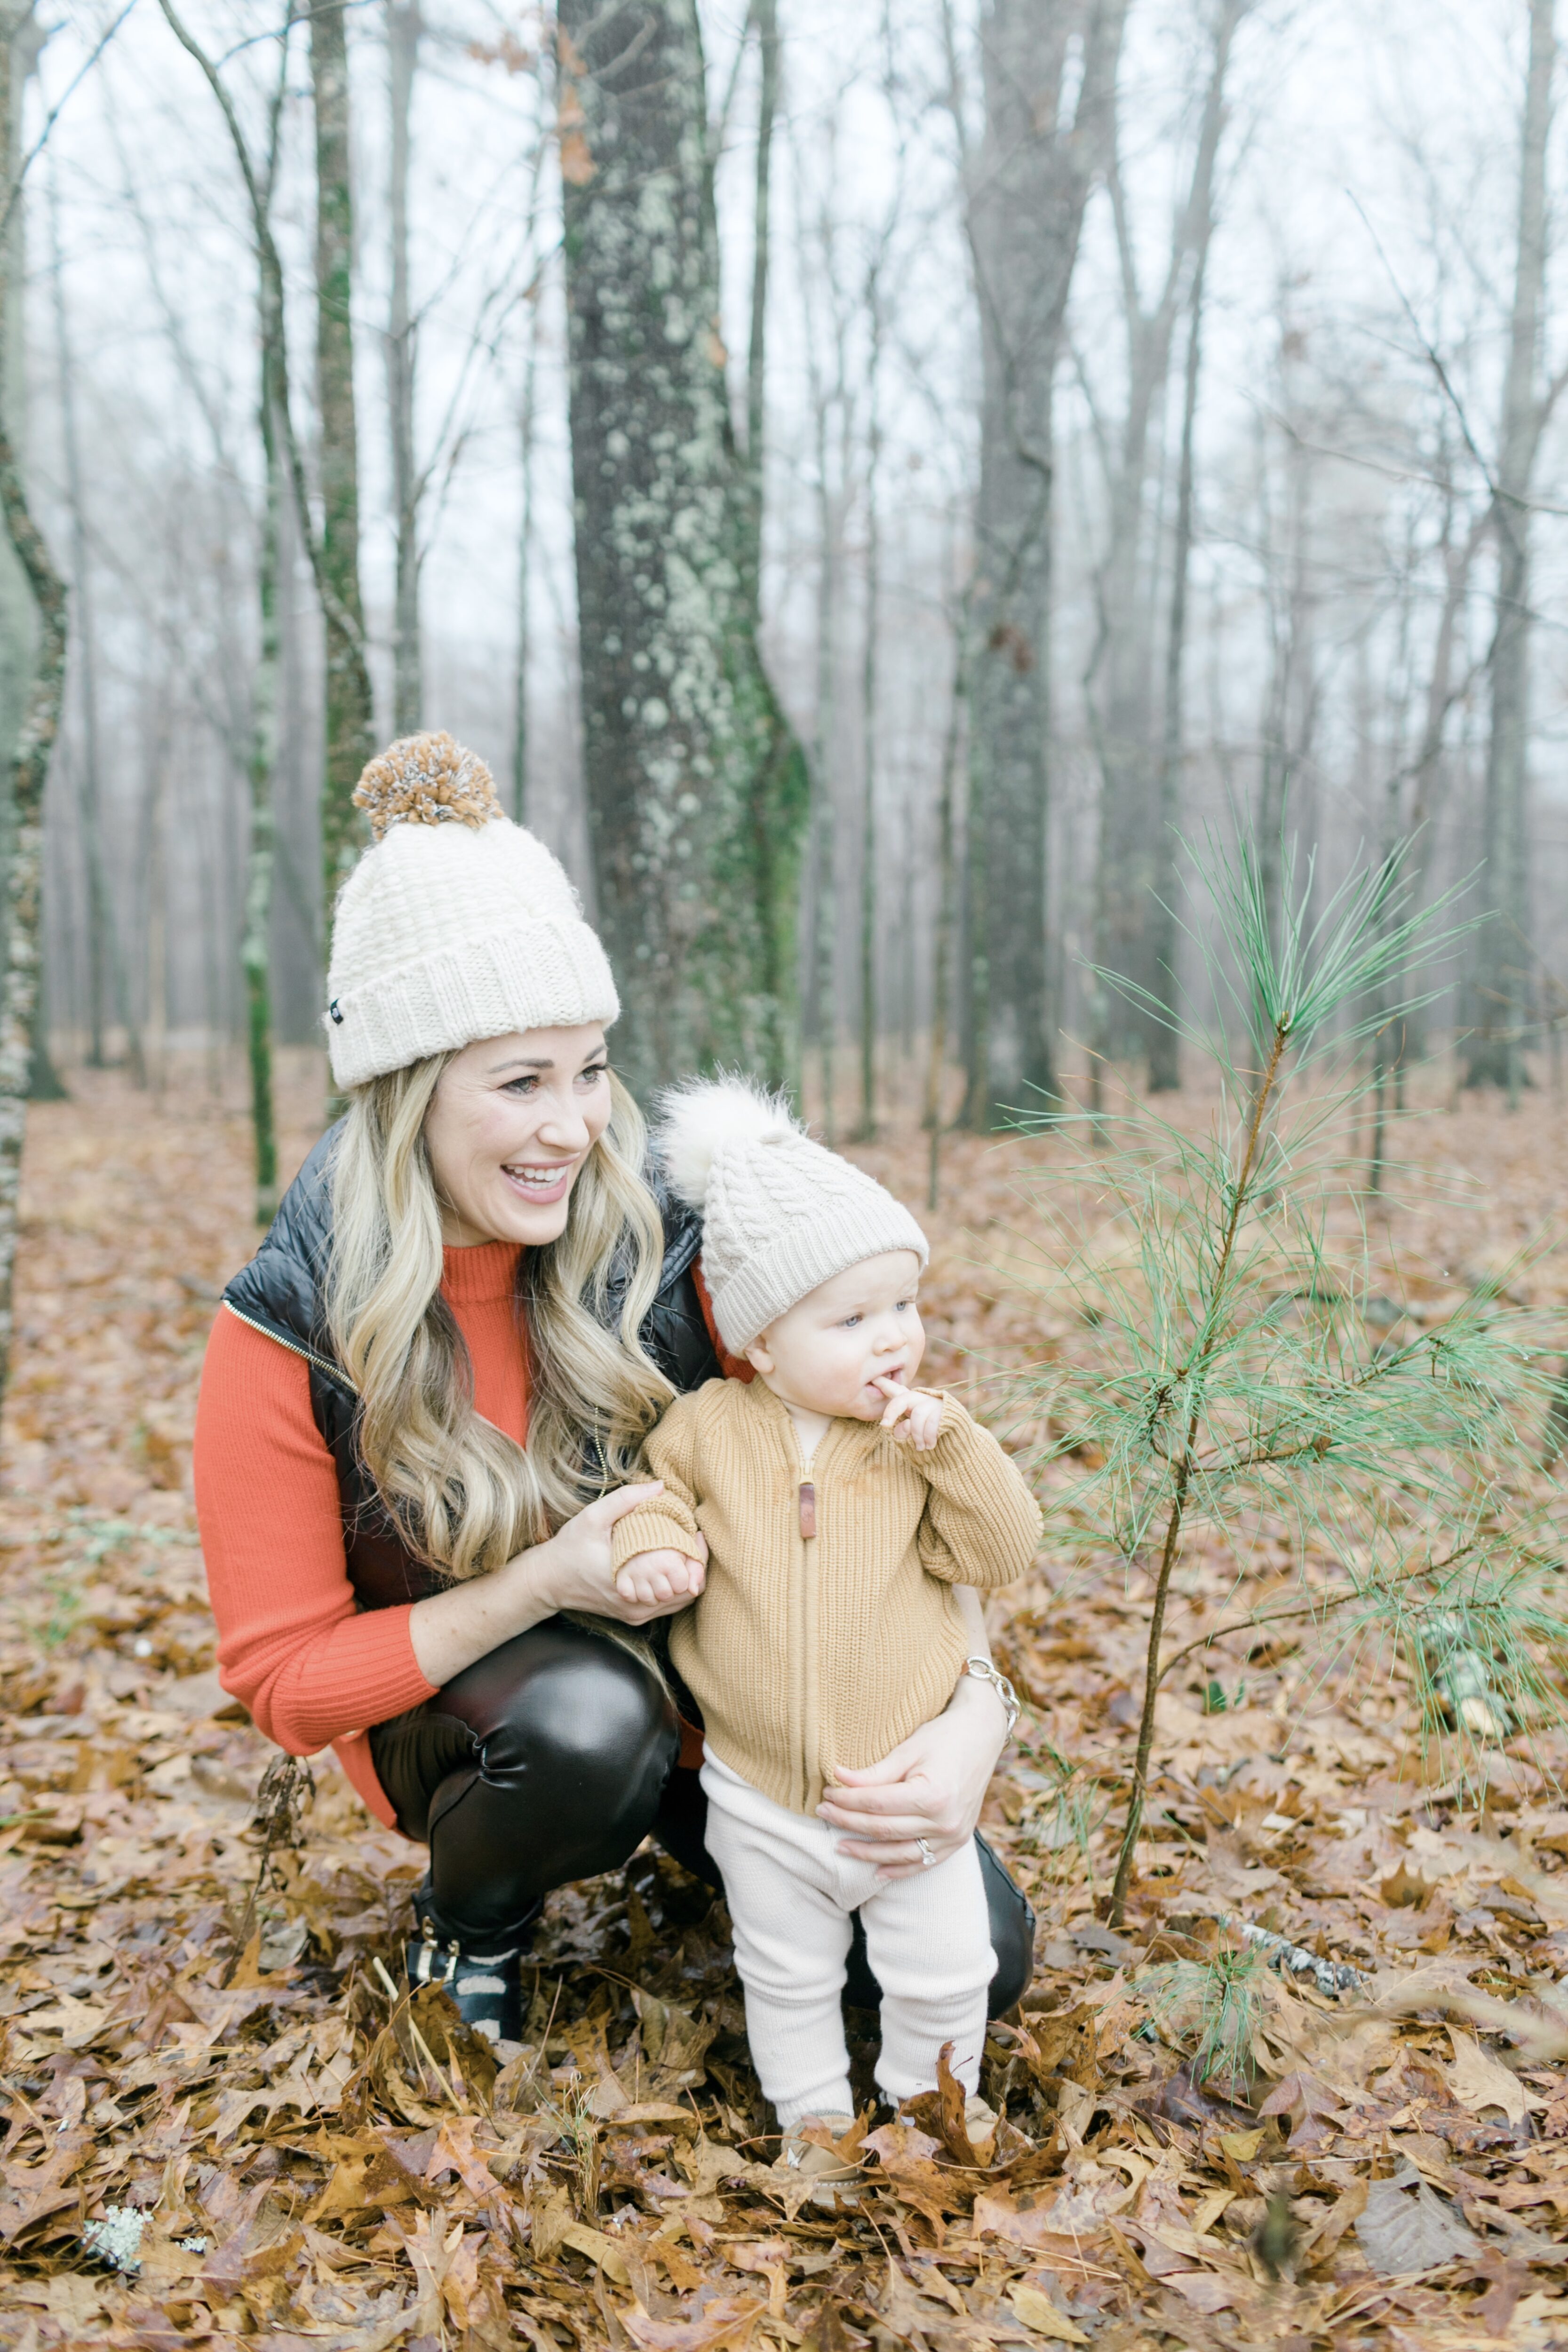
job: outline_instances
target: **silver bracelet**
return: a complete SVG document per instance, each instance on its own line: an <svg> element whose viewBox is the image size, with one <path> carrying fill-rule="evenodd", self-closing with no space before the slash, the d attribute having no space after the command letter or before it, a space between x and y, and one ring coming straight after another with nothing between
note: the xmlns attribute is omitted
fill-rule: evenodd
<svg viewBox="0 0 1568 2352"><path fill-rule="evenodd" d="M990 1659L978 1655L971 1655L964 1661L966 1674L971 1677L990 1684L994 1688L1004 1707L1006 1719L1006 1738L1011 1738L1020 1712L1020 1703L1011 1681L998 1670Z"/></svg>

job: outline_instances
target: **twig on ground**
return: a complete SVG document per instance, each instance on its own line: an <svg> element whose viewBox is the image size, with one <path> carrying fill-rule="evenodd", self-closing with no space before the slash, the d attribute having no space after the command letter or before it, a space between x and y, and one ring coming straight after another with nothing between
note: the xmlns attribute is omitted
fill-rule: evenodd
<svg viewBox="0 0 1568 2352"><path fill-rule="evenodd" d="M1219 1923L1264 1953L1268 1965L1280 1973L1310 1979L1321 1993L1336 1999L1342 1992L1364 1990L1365 1978L1349 1964L1322 1958L1282 1936L1226 1914L1222 1916Z"/></svg>

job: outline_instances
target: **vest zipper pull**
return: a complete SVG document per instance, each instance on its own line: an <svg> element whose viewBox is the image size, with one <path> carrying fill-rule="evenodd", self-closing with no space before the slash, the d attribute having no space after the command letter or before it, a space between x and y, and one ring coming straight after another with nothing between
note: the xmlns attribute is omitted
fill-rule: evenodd
<svg viewBox="0 0 1568 2352"><path fill-rule="evenodd" d="M800 1534L804 1541L815 1540L816 1534L816 1488L813 1482L808 1480L801 1482L798 1489Z"/></svg>

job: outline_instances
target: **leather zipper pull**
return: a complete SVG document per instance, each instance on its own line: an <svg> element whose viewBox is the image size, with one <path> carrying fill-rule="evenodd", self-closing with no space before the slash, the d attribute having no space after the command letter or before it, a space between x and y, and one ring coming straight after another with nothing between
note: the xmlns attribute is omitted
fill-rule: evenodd
<svg viewBox="0 0 1568 2352"><path fill-rule="evenodd" d="M815 1484L807 1479L799 1485L799 1525L802 1540L812 1541L816 1537L816 1500Z"/></svg>

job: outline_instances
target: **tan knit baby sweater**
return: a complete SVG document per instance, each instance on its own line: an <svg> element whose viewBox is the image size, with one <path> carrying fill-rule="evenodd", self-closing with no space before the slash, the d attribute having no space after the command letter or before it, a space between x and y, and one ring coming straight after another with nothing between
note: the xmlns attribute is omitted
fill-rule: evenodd
<svg viewBox="0 0 1568 2352"><path fill-rule="evenodd" d="M761 1381L716 1380L676 1400L646 1444L650 1468L665 1494L618 1521L612 1538L616 1570L640 1551L667 1548L690 1552L699 1529L710 1548L704 1595L671 1622L670 1658L703 1709L706 1742L724 1763L772 1800L799 1812L814 1812L834 1766L868 1767L947 1706L963 1666L967 1643L952 1585L1002 1588L1026 1572L1039 1540L1040 1515L1021 1475L996 1442L949 1395L936 1446L922 1453L869 1423L838 1418L821 1438L807 1472L788 1410Z"/></svg>

